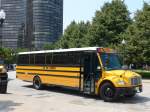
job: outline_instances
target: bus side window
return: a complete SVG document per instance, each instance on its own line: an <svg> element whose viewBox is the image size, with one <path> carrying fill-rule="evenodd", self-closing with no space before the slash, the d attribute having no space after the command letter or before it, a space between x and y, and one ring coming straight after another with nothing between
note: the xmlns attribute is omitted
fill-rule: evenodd
<svg viewBox="0 0 150 112"><path fill-rule="evenodd" d="M35 64L34 59L35 61L34 57L34 54L30 54L30 63L31 65Z"/></svg>
<svg viewBox="0 0 150 112"><path fill-rule="evenodd" d="M56 65L60 64L61 58L61 53L54 53L53 56L52 61L52 65Z"/></svg>
<svg viewBox="0 0 150 112"><path fill-rule="evenodd" d="M17 64L25 65L29 64L29 55L19 55L18 57L18 61L19 63Z"/></svg>
<svg viewBox="0 0 150 112"><path fill-rule="evenodd" d="M40 65L46 64L45 63L45 54L36 54L35 57L35 64Z"/></svg>
<svg viewBox="0 0 150 112"><path fill-rule="evenodd" d="M52 63L53 56L52 58L53 54L51 53L47 54L46 55L46 63L47 65L51 65Z"/></svg>
<svg viewBox="0 0 150 112"><path fill-rule="evenodd" d="M75 65L79 66L80 64L80 53L74 53L73 57L73 61L74 65Z"/></svg>

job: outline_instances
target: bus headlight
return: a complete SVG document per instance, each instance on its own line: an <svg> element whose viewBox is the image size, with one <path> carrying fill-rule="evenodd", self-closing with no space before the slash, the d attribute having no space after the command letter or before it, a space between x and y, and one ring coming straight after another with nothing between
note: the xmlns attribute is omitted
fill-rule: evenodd
<svg viewBox="0 0 150 112"><path fill-rule="evenodd" d="M0 65L0 69L3 69L5 67L1 66Z"/></svg>
<svg viewBox="0 0 150 112"><path fill-rule="evenodd" d="M120 80L116 83L119 85L125 85L125 82L122 80Z"/></svg>

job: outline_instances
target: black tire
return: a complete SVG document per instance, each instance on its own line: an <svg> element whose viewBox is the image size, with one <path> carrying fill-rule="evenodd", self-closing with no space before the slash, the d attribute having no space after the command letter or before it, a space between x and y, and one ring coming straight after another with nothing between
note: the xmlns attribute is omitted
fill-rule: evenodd
<svg viewBox="0 0 150 112"><path fill-rule="evenodd" d="M35 76L33 80L33 87L38 90L42 89L42 83L40 77L36 76Z"/></svg>
<svg viewBox="0 0 150 112"><path fill-rule="evenodd" d="M7 92L7 85L4 85L0 87L0 93L2 94L6 94Z"/></svg>
<svg viewBox="0 0 150 112"><path fill-rule="evenodd" d="M107 82L108 83L104 83L100 88L100 97L106 102L111 102L115 100L116 100L116 92L115 88L112 84Z"/></svg>

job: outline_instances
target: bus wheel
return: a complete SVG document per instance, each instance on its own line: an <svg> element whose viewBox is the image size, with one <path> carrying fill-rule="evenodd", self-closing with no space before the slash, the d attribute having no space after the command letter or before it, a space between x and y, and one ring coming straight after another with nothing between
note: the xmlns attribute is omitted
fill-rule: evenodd
<svg viewBox="0 0 150 112"><path fill-rule="evenodd" d="M103 100L107 102L111 102L115 100L116 99L115 95L116 97L115 93L116 93L115 89L113 85L109 83L104 83L100 88L100 96Z"/></svg>
<svg viewBox="0 0 150 112"><path fill-rule="evenodd" d="M35 76L33 80L33 87L38 90L42 89L42 85L40 77L36 76Z"/></svg>

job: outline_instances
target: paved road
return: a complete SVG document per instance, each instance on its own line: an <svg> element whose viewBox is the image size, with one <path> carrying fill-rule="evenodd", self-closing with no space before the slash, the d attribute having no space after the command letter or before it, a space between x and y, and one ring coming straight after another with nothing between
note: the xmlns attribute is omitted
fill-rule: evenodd
<svg viewBox="0 0 150 112"><path fill-rule="evenodd" d="M15 72L9 72L9 77L11 80L9 81L8 90L8 94L2 95L0 95L0 112L150 112L150 81L148 80L143 80L144 86L144 92L131 99L122 99L119 101L115 103L107 103L102 101L102 100L95 97L88 96L84 96L74 91L64 89L56 87L50 87L45 89L41 91L38 91L32 88L31 83L24 82L19 80L15 79Z"/></svg>

